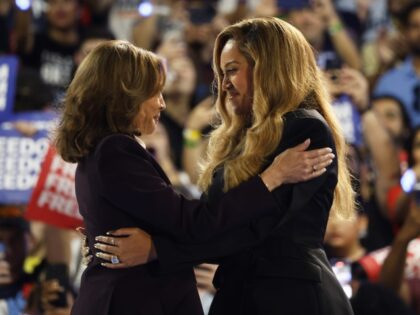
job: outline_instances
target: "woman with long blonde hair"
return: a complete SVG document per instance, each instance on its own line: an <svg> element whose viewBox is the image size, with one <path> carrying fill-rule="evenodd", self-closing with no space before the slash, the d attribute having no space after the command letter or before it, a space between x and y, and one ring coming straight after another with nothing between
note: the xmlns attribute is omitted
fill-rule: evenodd
<svg viewBox="0 0 420 315"><path fill-rule="evenodd" d="M312 49L301 33L291 25L277 18L258 18L243 21L225 28L217 37L214 52L214 66L217 88L217 98L216 105L222 122L211 135L208 150L199 184L206 193L210 204L215 203L229 191L263 170L276 156L306 139L311 138L311 148L332 147L336 157L322 175L309 181L282 186L272 191L277 203L277 214L269 218L264 218L254 223L251 231L245 228L239 231L227 233L221 237L197 244L177 243L162 237L154 237L158 258L162 264L177 264L217 257L220 264L214 280L217 291L210 311L212 315L231 314L309 314L342 315L353 314L349 302L332 271L322 247L323 238L329 216L352 217L354 210L354 199L349 172L346 165L344 140L331 108ZM135 242L142 243L138 237Z"/></svg>

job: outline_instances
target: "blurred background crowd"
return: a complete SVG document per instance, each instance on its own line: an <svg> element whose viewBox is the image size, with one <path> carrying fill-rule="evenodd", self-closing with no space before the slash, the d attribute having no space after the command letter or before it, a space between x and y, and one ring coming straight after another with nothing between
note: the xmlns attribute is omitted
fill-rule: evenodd
<svg viewBox="0 0 420 315"><path fill-rule="evenodd" d="M11 130L23 139L35 139L45 124L22 118L18 113L58 113L66 89L77 67L93 47L102 41L113 39L125 39L140 47L154 51L165 59L167 74L164 96L168 108L163 112L157 132L145 139L147 145L180 193L196 198L200 193L196 187L200 159L206 151L207 137L217 119L213 105L212 51L215 37L227 25L249 17L276 16L289 22L301 31L313 47L348 144L348 162L352 172L358 201L358 214L351 220L330 219L325 236L325 245L334 271L351 299L355 314L420 314L420 175L420 1L408 0L180 0L0 0L0 59L12 57L17 62L12 111L7 117L0 110L0 129ZM69 314L83 268L83 256L80 250L81 238L72 225L57 224L41 215L29 215L30 193L26 199L13 199L8 188L13 179L4 175L17 167L8 162L9 154L15 154L12 141L0 132L0 315L31 314ZM204 264L196 267L197 285L205 310L209 307L215 289L211 282L216 265ZM0 65L0 96L12 88L4 83L4 72ZM65 204L57 202L54 208L69 209ZM37 176L41 167L42 158L34 168ZM52 186L66 188L57 181Z"/></svg>

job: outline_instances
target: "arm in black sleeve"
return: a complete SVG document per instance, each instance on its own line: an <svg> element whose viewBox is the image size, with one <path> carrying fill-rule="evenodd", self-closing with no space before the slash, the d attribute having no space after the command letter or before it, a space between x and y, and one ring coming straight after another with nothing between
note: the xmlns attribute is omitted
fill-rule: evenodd
<svg viewBox="0 0 420 315"><path fill-rule="evenodd" d="M337 164L335 160L327 169L325 173L318 177L309 181L290 185L283 185L273 191L277 206L277 213L257 219L253 223L225 233L216 238L200 244L188 244L175 241L162 235L153 235L153 240L161 267L170 269L175 265L191 264L200 263L204 261L215 260L251 248L264 240L275 230L279 229L290 220L314 198L324 197L316 195L330 177L337 178ZM280 145L276 153L280 153L286 149L302 142L309 137L311 141L310 150L329 146L335 151L334 142L330 130L324 122L318 119L307 118L294 121L284 133L285 140Z"/></svg>
<svg viewBox="0 0 420 315"><path fill-rule="evenodd" d="M276 204L272 195L267 189L258 175L254 177L228 192L216 203L212 203L212 208L209 208L204 200L188 200L174 191L165 181L153 165L151 158L147 153L135 140L123 135L117 135L109 137L102 142L95 153L100 189L102 196L115 207L129 214L139 221L151 227L153 231L157 231L177 241L192 242L202 241L222 233L232 228L247 224L257 217L275 211Z"/></svg>

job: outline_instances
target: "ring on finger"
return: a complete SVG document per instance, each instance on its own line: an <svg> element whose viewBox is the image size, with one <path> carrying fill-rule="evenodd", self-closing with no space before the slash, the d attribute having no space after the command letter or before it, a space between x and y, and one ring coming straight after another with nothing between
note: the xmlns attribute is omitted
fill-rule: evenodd
<svg viewBox="0 0 420 315"><path fill-rule="evenodd" d="M120 263L120 262L119 258L115 255L112 255L111 258L111 262L112 264L116 264Z"/></svg>

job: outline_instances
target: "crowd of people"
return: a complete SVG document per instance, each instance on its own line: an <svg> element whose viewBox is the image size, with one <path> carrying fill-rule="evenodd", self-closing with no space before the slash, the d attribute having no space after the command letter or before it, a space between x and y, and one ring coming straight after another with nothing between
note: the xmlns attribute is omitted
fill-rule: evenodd
<svg viewBox="0 0 420 315"><path fill-rule="evenodd" d="M331 105L346 140L346 162L351 173L357 211L349 218L330 216L323 241L329 262L350 301L355 314L420 314L420 187L420 124L420 2L415 0L315 0L311 1L241 0L184 1L180 0L125 1L121 0L34 0L24 9L19 1L0 0L0 55L15 55L19 61L14 111L62 111L64 97L78 67L89 53L100 44L113 39L126 40L143 49L152 51L161 58L166 78L162 91L165 106L155 132L141 136L145 146L159 164L176 191L190 198L198 198L203 189L200 165L208 152L214 153L213 129L220 123L220 114L216 109L218 93L224 88L214 77L229 69L214 69L213 56L217 36L230 25L247 18L277 17L291 24L300 31L312 47L326 87L331 97ZM68 314L79 291L80 275L85 263L89 264L89 253L80 254L81 233L25 219L26 204L0 204L0 314ZM193 267L202 304L206 313L216 291L212 282L217 264L201 264ZM30 138L37 132L36 127L27 122L15 122L15 128ZM127 234L140 232L129 230Z"/></svg>

